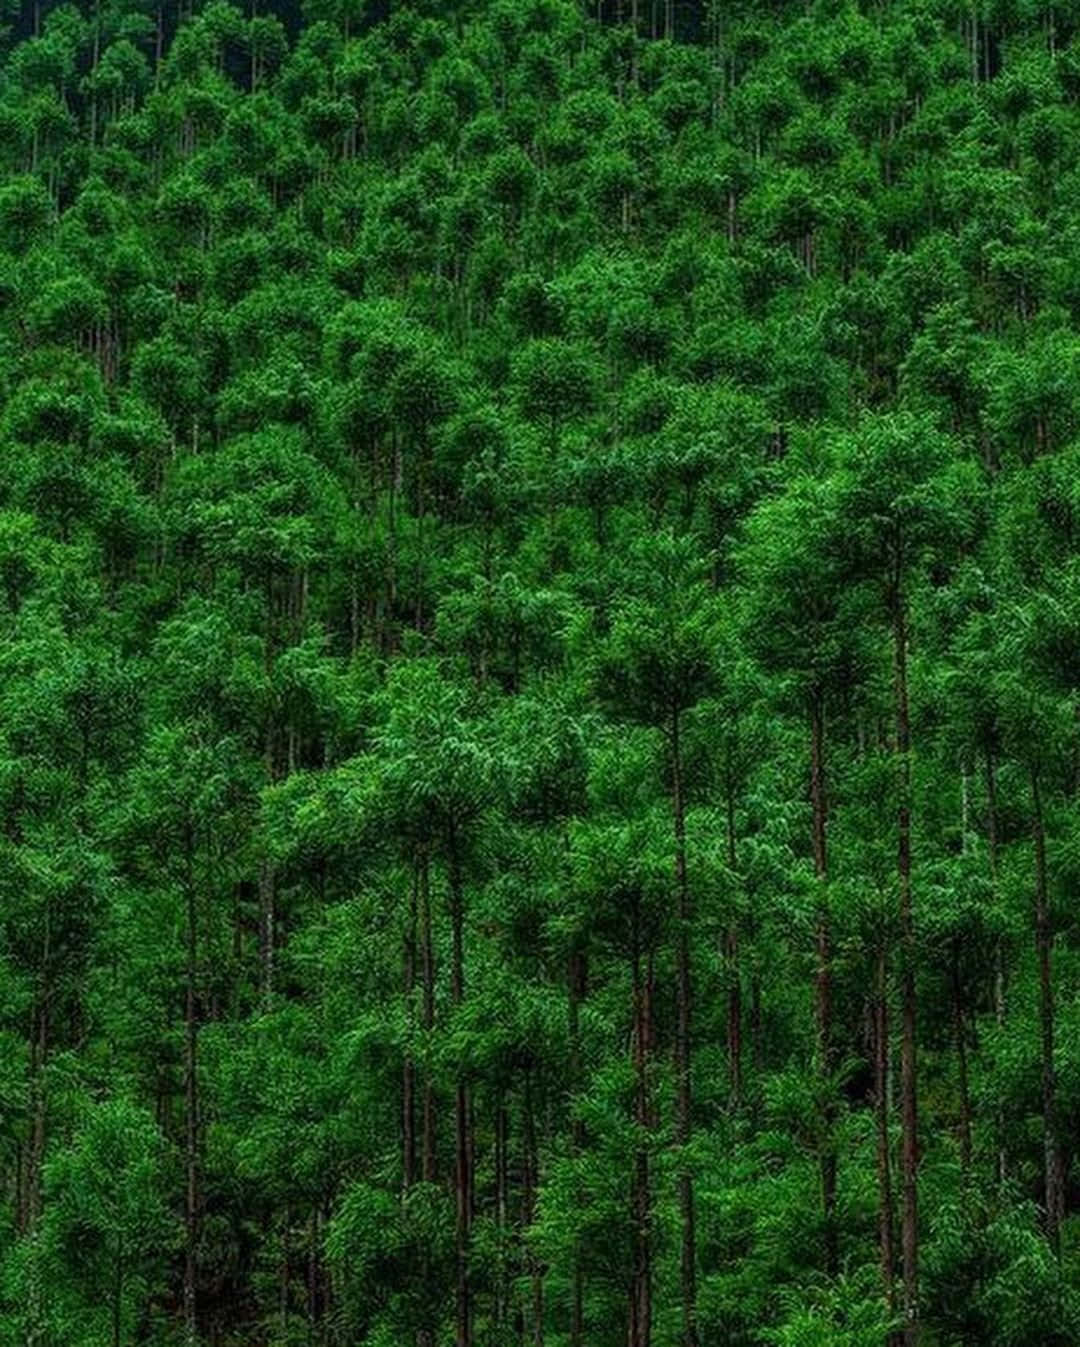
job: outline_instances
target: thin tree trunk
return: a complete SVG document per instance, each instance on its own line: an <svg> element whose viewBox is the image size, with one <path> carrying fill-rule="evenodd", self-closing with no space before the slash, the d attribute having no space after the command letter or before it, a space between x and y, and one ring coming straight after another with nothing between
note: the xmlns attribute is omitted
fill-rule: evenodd
<svg viewBox="0 0 1080 1347"><path fill-rule="evenodd" d="M312 1208L309 1222L307 1279L308 1285L308 1308L309 1338L312 1343L316 1342L320 1336L319 1326L320 1316L319 1286L319 1209L316 1203Z"/></svg>
<svg viewBox="0 0 1080 1347"><path fill-rule="evenodd" d="M907 642L906 601L899 584L899 559L893 594L893 624L895 663L896 745L899 773L898 833L898 874L900 890L901 991L901 1027L902 1211L902 1245L904 1280L904 1347L916 1347L919 1335L917 1174L919 1162L917 1124L916 993L915 970L916 946L911 878L911 794L910 727L907 678Z"/></svg>
<svg viewBox="0 0 1080 1347"><path fill-rule="evenodd" d="M739 928L737 911L733 911L729 916L725 937L724 957L728 984L727 1013L727 1040L729 1071L729 1089L732 1109L738 1110L742 1099L742 992L739 956ZM733 775L729 772L725 790L727 859L733 883L737 866L737 845L735 815L735 789Z"/></svg>
<svg viewBox="0 0 1080 1347"><path fill-rule="evenodd" d="M423 595L425 572L425 506L426 500L425 467L426 445L422 435L417 445L417 540L414 573L415 594L414 599L414 628L419 633L423 632L424 616Z"/></svg>
<svg viewBox="0 0 1080 1347"><path fill-rule="evenodd" d="M283 1217L280 1240L279 1285L278 1308L281 1339L288 1342L288 1326L290 1303L290 1290L292 1277L290 1236L291 1214L290 1206L286 1205Z"/></svg>
<svg viewBox="0 0 1080 1347"><path fill-rule="evenodd" d="M421 1172L424 1183L434 1183L436 1179L436 1160L435 1106L431 1061L431 1040L435 1017L435 971L430 890L429 858L425 847L421 844L417 858L417 879L420 933L420 952L422 987L422 1025L424 1032L424 1074L422 1112ZM417 1347L435 1347L436 1326L426 1321L417 1331ZM425 1243L421 1256L421 1274L423 1285L428 1286L431 1275L430 1250Z"/></svg>
<svg viewBox="0 0 1080 1347"><path fill-rule="evenodd" d="M961 1160L966 1173L970 1168L972 1143L971 1132L971 1106L968 1075L966 1032L966 1020L964 1011L960 970L960 950L958 937L954 937L951 950L950 973L954 1039L957 1057L958 1085L960 1100L960 1140Z"/></svg>
<svg viewBox="0 0 1080 1347"><path fill-rule="evenodd" d="M575 1090L580 1089L582 1082L582 1067L580 1033L580 1007L587 990L587 969L586 956L583 949L575 947L570 957L568 970L570 1062L571 1080ZM575 1250L572 1278L570 1341L571 1347L584 1347L584 1287L581 1250L578 1246ZM572 1127L572 1149L575 1157L581 1156L585 1145L585 1124L575 1111Z"/></svg>
<svg viewBox="0 0 1080 1347"><path fill-rule="evenodd" d="M822 1126L823 1137L820 1158L820 1175L825 1241L825 1269L828 1276L835 1276L838 1270L838 1236L836 1216L837 1160L834 1143L835 1109L832 1093L834 1062L831 1019L831 946L830 917L825 888L827 876L827 807L825 783L823 694L820 689L814 689L810 704L811 754L810 788L812 811L812 843L815 876L817 881L816 948L816 1011L819 1065L823 1087Z"/></svg>
<svg viewBox="0 0 1080 1347"><path fill-rule="evenodd" d="M407 1195L415 1180L416 1172L415 1104L415 1088L416 1072L411 1040L404 1055L402 1086L402 1173L403 1191ZM411 1034L415 1021L415 985L420 861L418 856L414 861L407 920L403 944L403 991L407 1022Z"/></svg>
<svg viewBox="0 0 1080 1347"><path fill-rule="evenodd" d="M531 1068L526 1068L524 1083L523 1109L524 1174L523 1233L526 1239L536 1216L536 1195L538 1184L538 1155L533 1088L533 1073ZM530 1279L532 1294L532 1339L534 1347L544 1347L544 1294L542 1269L531 1251L527 1251L525 1260Z"/></svg>
<svg viewBox="0 0 1080 1347"><path fill-rule="evenodd" d="M1042 1100L1044 1120L1045 1188L1045 1214L1047 1238L1056 1253L1059 1247L1060 1227L1064 1217L1064 1180L1056 1101L1056 1074L1054 1060L1055 1010L1052 970L1053 930L1049 905L1043 810L1038 766L1033 766L1030 773L1033 808L1033 835L1035 855L1035 933L1039 972L1040 998L1039 1002L1042 1074Z"/></svg>
<svg viewBox="0 0 1080 1347"><path fill-rule="evenodd" d="M507 1255L509 1196L508 1150L509 1122L505 1087L500 1083L495 1106L495 1150L496 1222L499 1233L499 1263L496 1280L494 1310L493 1316L496 1329L501 1332L505 1331L509 1301Z"/></svg>
<svg viewBox="0 0 1080 1347"><path fill-rule="evenodd" d="M883 943L877 954L874 999L874 1085L877 1140L877 1170L879 1197L879 1247L884 1297L890 1315L895 1314L895 1274L894 1218L889 1131L889 1022L888 1011L887 950Z"/></svg>
<svg viewBox="0 0 1080 1347"><path fill-rule="evenodd" d="M273 864L265 842L259 864L259 933L260 985L264 1008L269 1009L273 992L275 929L275 877ZM264 660L264 673L272 700L276 645L275 601L275 586L272 572L268 566L264 579L264 592L266 607L266 626ZM275 709L271 700L264 728L263 756L267 784L273 784L278 778Z"/></svg>
<svg viewBox="0 0 1080 1347"><path fill-rule="evenodd" d="M751 964L750 983L750 1012L751 1052L755 1073L760 1078L764 1071L765 1059L763 1028L762 987L760 970L757 956L755 951ZM752 939L755 933L752 929L750 934Z"/></svg>
<svg viewBox="0 0 1080 1347"><path fill-rule="evenodd" d="M189 825L186 843L187 870L186 878L185 1035L184 1062L185 1094L185 1159L186 1181L185 1210L185 1261L183 1291L184 1333L185 1347L196 1347L198 1336L197 1303L197 1251L199 1232L198 1118L196 990L197 964L197 926L194 872L194 844Z"/></svg>
<svg viewBox="0 0 1080 1347"><path fill-rule="evenodd" d="M44 987L37 1002L31 1053L33 1077L31 1090L32 1098L32 1122L28 1174L28 1231L35 1232L42 1214L42 1195L41 1180L45 1146L46 1110L44 1070L48 1052L48 983L43 977Z"/></svg>
<svg viewBox="0 0 1080 1347"><path fill-rule="evenodd" d="M996 905L998 894L998 849L996 767L993 751L988 748L985 759L987 799L987 838L992 895ZM1000 1035L1004 1030L1006 1014L1005 950L1003 937L999 934L996 941L993 997L996 1023ZM1004 1140L1005 1130L1004 1108L999 1104L996 1114L996 1121L998 1141L997 1162L997 1178L999 1185L1005 1184L1007 1175L1007 1158Z"/></svg>
<svg viewBox="0 0 1080 1347"><path fill-rule="evenodd" d="M30 1256L28 1298L28 1347L36 1347L43 1339L43 1319L44 1311L40 1251L42 1203L42 1169L44 1158L46 1130L46 1102L44 1069L48 1053L49 1033L49 989L48 966L50 955L49 923L47 915L42 965L41 988L36 999L30 1051L32 1075L31 1089L32 1117L27 1182L27 1231L30 1243Z"/></svg>
<svg viewBox="0 0 1080 1347"><path fill-rule="evenodd" d="M123 1294L124 1271L122 1238L118 1237L114 1259L112 1297L112 1347L122 1347Z"/></svg>
<svg viewBox="0 0 1080 1347"><path fill-rule="evenodd" d="M459 1066L455 1092L455 1189L456 1211L456 1347L472 1347L471 1291L468 1272L468 1256L471 1233L472 1205L471 1192L472 1172L470 1103L469 1090L463 1069ZM451 1000L455 1008L460 1007L464 999L464 951L463 938L464 904L463 884L455 834L450 830L448 865L452 928Z"/></svg>
<svg viewBox="0 0 1080 1347"><path fill-rule="evenodd" d="M425 1035L425 1058L423 1102L422 1173L423 1180L430 1183L436 1180L436 1148L434 1091L430 1059L430 1039L435 1020L435 969L430 892L429 862L426 852L422 850L420 855L418 880L421 933L422 993L422 1022Z"/></svg>
<svg viewBox="0 0 1080 1347"><path fill-rule="evenodd" d="M680 1277L682 1305L682 1340L685 1347L697 1347L695 1222L693 1178L685 1152L692 1135L691 1027L692 993L690 958L691 901L688 883L679 709L674 708L671 721L672 782L675 846L675 867L677 890L677 971L676 1100L675 1143L681 1150L678 1183L682 1230Z"/></svg>
<svg viewBox="0 0 1080 1347"><path fill-rule="evenodd" d="M628 1347L651 1347L652 1290L651 1285L651 1202L647 1132L651 1130L652 1116L650 1093L651 1005L650 986L652 974L650 957L648 970L643 979L640 943L640 914L635 914L634 950L632 956L633 1018L633 1053L635 1073L635 1122L639 1131L633 1163L631 1185L632 1263L629 1295Z"/></svg>
<svg viewBox="0 0 1080 1347"><path fill-rule="evenodd" d="M273 991L275 925L275 879L273 866L269 857L264 855L259 863L259 877L258 881L259 903L260 986L264 1008L270 1008Z"/></svg>
<svg viewBox="0 0 1080 1347"><path fill-rule="evenodd" d="M402 460L396 431L391 430L392 458L388 491L388 544L386 554L387 573L386 578L388 628L392 626L397 597L398 537L397 501L401 486ZM389 651L393 645L393 631L388 629L385 634L385 650Z"/></svg>

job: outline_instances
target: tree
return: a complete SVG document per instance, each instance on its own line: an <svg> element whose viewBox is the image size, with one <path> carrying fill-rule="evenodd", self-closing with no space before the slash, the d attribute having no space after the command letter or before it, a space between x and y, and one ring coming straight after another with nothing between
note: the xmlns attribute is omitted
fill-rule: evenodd
<svg viewBox="0 0 1080 1347"><path fill-rule="evenodd" d="M677 1081L675 1143L685 1151L691 1140L693 1124L691 939L693 931L692 888L687 866L685 769L683 743L685 715L707 689L711 671L712 615L701 565L685 545L664 537L641 552L638 562L646 590L642 598L630 598L613 617L611 635L602 654L600 676L605 695L622 712L663 732L669 755L677 924L677 1021L675 1063ZM683 1313L682 1339L686 1347L698 1343L696 1304L697 1261L695 1236L693 1174L685 1159L678 1178L682 1226L681 1286Z"/></svg>
<svg viewBox="0 0 1080 1347"><path fill-rule="evenodd" d="M820 1161L826 1268L833 1273L838 1267L836 1212L837 1159L831 1134L835 1117L834 1078L838 1063L832 1016L832 945L827 846L828 816L826 716L832 702L843 702L860 676L864 656L857 634L861 614L858 598L843 586L843 572L833 546L846 518L834 483L817 481L808 474L794 479L783 494L763 502L748 520L748 549L741 559L743 571L754 578L744 621L766 670L782 678L781 684L807 717L809 733L810 850L816 885L816 977L815 1000L818 1069L822 1079L822 1111L825 1136ZM886 1296L891 1295L892 1257L883 1250Z"/></svg>
<svg viewBox="0 0 1080 1347"><path fill-rule="evenodd" d="M305 0L298 5L148 0L0 4L0 1345L126 1343L644 1347L678 1341L1066 1347L1080 1339L1072 1178L1080 1114L1077 924L1077 400L1080 236L1075 215L1080 24L1073 0L899 0L892 5L604 0Z"/></svg>
<svg viewBox="0 0 1080 1347"><path fill-rule="evenodd" d="M876 585L891 632L894 668L895 749L897 764L897 815L902 1011L901 1059L902 1167L902 1247L904 1274L905 1343L913 1347L919 1334L917 1177L919 1161L917 1070L916 932L912 883L911 832L911 725L908 666L910 592L929 551L946 563L948 548L962 541L971 531L969 505L975 484L957 461L954 446L928 421L897 416L876 418L858 430L841 462L848 475L840 489L843 518L856 522L844 547L857 574L866 575Z"/></svg>
<svg viewBox="0 0 1080 1347"><path fill-rule="evenodd" d="M406 806L431 820L434 841L446 869L451 925L451 1006L459 1015L466 1005L465 927L466 913L466 868L477 844L477 834L493 801L497 758L474 721L469 721L467 704L460 690L433 666L419 663L403 672L388 690L387 719L378 741L391 766L390 789ZM474 1194L474 1143L469 1085L463 1063L459 1063L456 1076L454 1169L456 1250L456 1347L469 1347L473 1340L473 1313L469 1266Z"/></svg>

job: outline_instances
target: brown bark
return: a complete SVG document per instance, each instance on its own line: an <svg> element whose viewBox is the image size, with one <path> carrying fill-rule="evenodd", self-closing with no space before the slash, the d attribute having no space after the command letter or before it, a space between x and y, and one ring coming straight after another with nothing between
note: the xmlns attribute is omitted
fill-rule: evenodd
<svg viewBox="0 0 1080 1347"><path fill-rule="evenodd" d="M739 930L737 913L733 912L729 917L724 943L724 957L728 982L727 1015L727 1038L730 1100L733 1109L738 1109L742 1099L742 991L739 955ZM727 859L733 882L737 865L737 845L735 815L735 787L733 774L729 772L725 790Z"/></svg>
<svg viewBox="0 0 1080 1347"><path fill-rule="evenodd" d="M1040 996L1039 1000L1044 1130L1045 1216L1047 1238L1056 1252L1059 1246L1060 1227L1064 1217L1064 1179L1056 1100L1056 1074L1054 1061L1055 1005L1052 975L1053 929L1049 904L1043 809L1038 766L1033 766L1030 773L1033 808L1033 836L1035 855L1035 934L1039 973Z"/></svg>
<svg viewBox="0 0 1080 1347"><path fill-rule="evenodd" d="M763 1029L763 1019L760 970L755 956L751 969L750 984L750 1011L751 1053L755 1071L759 1077L763 1073L765 1063Z"/></svg>
<svg viewBox="0 0 1080 1347"><path fill-rule="evenodd" d="M32 1117L28 1160L26 1229L30 1242L31 1257L29 1269L27 1342L29 1347L35 1347L43 1340L43 1289L40 1261L40 1220L42 1212L42 1190L41 1185L46 1133L46 1103L44 1070L49 1048L49 990L48 967L50 955L48 922L47 918L42 962L41 985L34 1007L30 1048L32 1077L31 1084Z"/></svg>
<svg viewBox="0 0 1080 1347"><path fill-rule="evenodd" d="M281 1337L287 1341L290 1304L290 1294L292 1275L290 1232L291 1222L291 1209L286 1205L280 1233L280 1253L279 1270L278 1309Z"/></svg>
<svg viewBox="0 0 1080 1347"><path fill-rule="evenodd" d="M539 1181L539 1164L532 1069L526 1068L523 1095L524 1198L523 1205L523 1225L525 1238L536 1217L536 1197ZM544 1298L543 1269L533 1253L527 1250L525 1260L531 1284L532 1302L532 1347L544 1347Z"/></svg>
<svg viewBox="0 0 1080 1347"><path fill-rule="evenodd" d="M425 1058L430 1050L430 1037L435 1021L435 968L430 897L429 864L426 852L420 851L418 880L419 910L421 928L422 1004L422 1023L425 1034ZM422 1177L425 1182L434 1182L436 1178L436 1145L434 1092L430 1063L425 1061L422 1115Z"/></svg>
<svg viewBox="0 0 1080 1347"><path fill-rule="evenodd" d="M890 1314L895 1313L895 1266L894 1217L888 1118L889 1022L888 1016L887 951L883 945L877 956L874 998L874 1089L877 1142L877 1171L879 1195L879 1248L884 1296Z"/></svg>
<svg viewBox="0 0 1080 1347"><path fill-rule="evenodd" d="M493 1317L496 1328L502 1331L505 1327L509 1300L505 1251L508 1224L509 1190L509 1158L508 1154L509 1120L504 1087L500 1086L495 1107L495 1149L496 1221L500 1236L500 1262L496 1280Z"/></svg>
<svg viewBox="0 0 1080 1347"><path fill-rule="evenodd" d="M113 1279L111 1303L112 1335L112 1347L122 1347L122 1322L124 1273L123 1240L118 1235L113 1260Z"/></svg>
<svg viewBox="0 0 1080 1347"><path fill-rule="evenodd" d="M997 819L996 768L993 751L988 749L985 761L987 797L987 838L992 894L996 903L998 889L998 842ZM996 1024L999 1032L1004 1029L1006 1013L1005 951L1003 937L999 934L996 943L993 997ZM999 1184L1004 1184L1007 1176L1007 1159L1004 1141L1005 1124L1003 1107L998 1106L996 1120L998 1137L997 1176Z"/></svg>
<svg viewBox="0 0 1080 1347"><path fill-rule="evenodd" d="M728 982L727 1007L727 1028L726 1032L729 1070L729 1094L732 1110L739 1110L743 1098L742 995L740 964L739 932L737 923L733 919L724 933L724 958Z"/></svg>
<svg viewBox="0 0 1080 1347"><path fill-rule="evenodd" d="M312 1207L309 1222L307 1270L307 1307L310 1339L313 1343L319 1340L320 1308L319 1246L320 1242L319 1219L319 1208L317 1204Z"/></svg>
<svg viewBox="0 0 1080 1347"><path fill-rule="evenodd" d="M692 1130L691 1034L692 990L690 959L691 900L688 881L679 710L674 709L671 722L672 788L675 842L675 867L677 891L677 1022L675 1047L676 1091L675 1144L681 1148L689 1146ZM682 1225L680 1276L683 1321L682 1336L684 1347L697 1347L695 1222L693 1177L683 1150L678 1177L679 1200Z"/></svg>
<svg viewBox="0 0 1080 1347"><path fill-rule="evenodd" d="M910 730L907 677L907 648L906 601L899 584L899 554L892 601L895 670L896 748L899 772L898 834L898 874L900 893L901 986L901 1107L902 1139L902 1247L904 1282L904 1347L916 1347L919 1335L917 1170L918 1172L915 945L915 932L911 877L911 797Z"/></svg>
<svg viewBox="0 0 1080 1347"><path fill-rule="evenodd" d="M47 981L43 974L42 980L44 985L34 1005L31 1056L32 1079L31 1086L32 1112L27 1185L27 1231L32 1234L36 1231L42 1211L41 1181L45 1147L46 1127L46 1105L44 1081L44 1069L48 1054L49 1022Z"/></svg>
<svg viewBox="0 0 1080 1347"><path fill-rule="evenodd" d="M417 541L414 565L414 628L419 633L423 633L425 619L423 601L423 594L425 570L425 514L426 496L425 467L426 445L424 436L420 436L417 448Z"/></svg>
<svg viewBox="0 0 1080 1347"><path fill-rule="evenodd" d="M970 1169L972 1142L971 1131L971 1104L969 1087L966 1038L967 1030L961 983L959 937L954 937L951 950L950 973L954 1042L957 1056L958 1088L960 1099L960 1146L962 1164L966 1172Z"/></svg>
<svg viewBox="0 0 1080 1347"><path fill-rule="evenodd" d="M260 985L264 1007L269 1008L273 992L275 929L275 896L276 880L273 863L265 850L258 865ZM268 690L272 691L277 643L276 625L277 601L272 570L268 567L264 579L266 611L266 626L264 656L264 673ZM264 727L263 757L267 783L272 785L278 778L278 746L276 710L271 701Z"/></svg>
<svg viewBox="0 0 1080 1347"><path fill-rule="evenodd" d="M568 972L568 1007L571 1081L575 1090L580 1088L582 1081L582 1068L580 1034L580 1006L587 993L587 959L583 948L575 947L570 956ZM572 1277L570 1343L571 1347L584 1347L584 1287L581 1252L579 1247L575 1252ZM572 1148L575 1156L580 1155L585 1146L585 1130L583 1120L575 1114L572 1127Z"/></svg>
<svg viewBox="0 0 1080 1347"><path fill-rule="evenodd" d="M629 1287L628 1347L650 1347L652 1310L651 1231L651 1198L647 1134L653 1124L650 1086L652 955L648 956L646 969L643 974L640 941L640 918L636 914L632 959L633 1033L633 1054L635 1073L635 1122L638 1128L638 1142L633 1161L631 1181L632 1270Z"/></svg>
<svg viewBox="0 0 1080 1347"><path fill-rule="evenodd" d="M839 1261L836 1213L837 1159L834 1145L835 1103L832 1097L832 1078L835 1065L832 1040L831 1009L831 939L829 910L824 889L827 877L827 804L825 783L823 694L820 689L814 689L810 703L811 754L810 786L812 813L812 846L815 876L818 882L816 925L816 966L815 992L819 1065L822 1081L822 1144L819 1164L825 1241L825 1269L828 1276L836 1276Z"/></svg>
<svg viewBox="0 0 1080 1347"><path fill-rule="evenodd" d="M471 1236L472 1206L472 1149L470 1092L463 1072L460 1067L455 1092L455 1169L454 1176L456 1219L456 1347L472 1347L471 1289L468 1272L468 1255ZM460 1007L464 998L464 951L463 940L464 902L463 883L456 837L452 829L449 840L448 871L452 928L451 1000L454 1007Z"/></svg>
<svg viewBox="0 0 1080 1347"><path fill-rule="evenodd" d="M416 1068L411 1043L404 1056L402 1086L402 1161L403 1191L407 1194L415 1180L416 1172L415 1099ZM414 1026L419 875L420 861L418 856L414 861L407 920L403 943L403 993L409 1030Z"/></svg>
<svg viewBox="0 0 1080 1347"><path fill-rule="evenodd" d="M197 922L194 868L194 840L189 826L186 841L186 885L184 1089L185 1093L185 1256L183 1290L184 1336L185 1347L196 1347L198 1335L197 1300L197 1253L199 1234L198 1111L197 1056Z"/></svg>
<svg viewBox="0 0 1080 1347"><path fill-rule="evenodd" d="M264 1007L269 1008L273 990L275 927L275 878L273 866L268 856L264 856L259 863L258 891L259 895L259 930L260 986Z"/></svg>

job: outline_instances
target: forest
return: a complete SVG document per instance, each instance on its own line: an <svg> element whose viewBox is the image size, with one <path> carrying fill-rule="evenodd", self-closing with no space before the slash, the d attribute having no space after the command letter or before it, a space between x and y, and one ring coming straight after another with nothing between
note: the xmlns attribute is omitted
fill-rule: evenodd
<svg viewBox="0 0 1080 1347"><path fill-rule="evenodd" d="M1080 0L3 0L0 4L0 1347L1077 1347L1080 1328Z"/></svg>

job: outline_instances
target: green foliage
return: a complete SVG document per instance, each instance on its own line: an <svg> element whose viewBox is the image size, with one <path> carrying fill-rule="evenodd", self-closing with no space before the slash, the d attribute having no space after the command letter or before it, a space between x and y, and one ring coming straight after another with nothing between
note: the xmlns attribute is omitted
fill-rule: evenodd
<svg viewBox="0 0 1080 1347"><path fill-rule="evenodd" d="M601 4L588 0L303 0L303 4L167 6L0 4L0 1344L171 1347L483 1347L530 1341L550 1347L885 1347L915 1290L900 1257L904 1180L919 1189L919 1347L1065 1347L1080 1340L1078 792L1080 233L1077 228L1080 11L1066 0ZM917 1064L918 1171L901 1145L902 1036ZM898 755L901 654L912 750ZM909 840L911 921L900 910ZM914 970L915 1024L900 1016ZM891 1269L882 1212L896 1216Z"/></svg>

